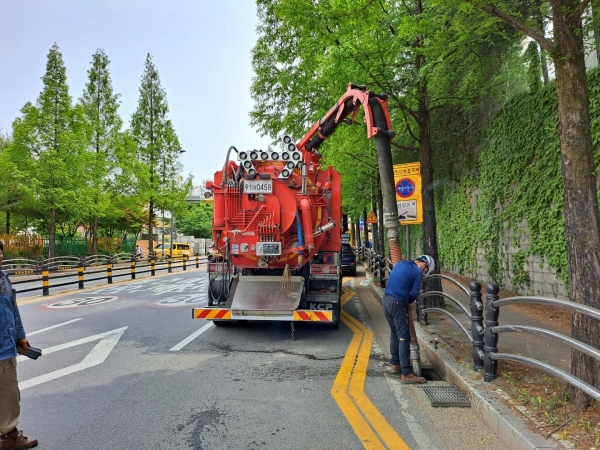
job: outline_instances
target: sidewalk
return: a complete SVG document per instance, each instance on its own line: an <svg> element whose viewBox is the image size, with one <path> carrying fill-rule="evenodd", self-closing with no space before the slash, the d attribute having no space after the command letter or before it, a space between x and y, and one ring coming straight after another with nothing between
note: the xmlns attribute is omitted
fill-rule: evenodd
<svg viewBox="0 0 600 450"><path fill-rule="evenodd" d="M482 373L472 371L471 345L467 337L448 317L429 313L427 326L416 325L423 365L429 364L449 383L456 386L471 400L472 408L492 431L498 435L508 449L549 449L566 448L558 441L551 438L545 438L538 433L531 431L532 424L519 412L505 404L507 397L500 389L506 387L503 376L491 383L484 383ZM501 352L519 354L542 360L568 371L570 367L570 348L553 341L552 346L544 339L531 335L524 339L520 333L501 333L498 346ZM500 324L520 324L548 328L548 324L524 308L503 307L499 319ZM443 280L443 290L469 309L469 299L462 290L450 283ZM471 322L459 308L451 305L451 300L445 300L448 306L447 310L457 317L466 329L470 331ZM373 283L371 273L366 273L370 289L380 303L384 293L377 283ZM385 335L381 332L378 337L389 347L389 332ZM499 361L499 373L505 371L507 362ZM438 342L437 348L433 345L436 338ZM485 304L485 286L483 292L483 299ZM464 280L458 280L465 286Z"/></svg>

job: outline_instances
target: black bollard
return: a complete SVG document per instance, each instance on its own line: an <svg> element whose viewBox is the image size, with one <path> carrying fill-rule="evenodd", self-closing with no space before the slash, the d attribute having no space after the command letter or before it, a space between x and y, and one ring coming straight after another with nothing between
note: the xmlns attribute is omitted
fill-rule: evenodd
<svg viewBox="0 0 600 450"><path fill-rule="evenodd" d="M484 361L484 382L491 382L497 378L497 361L492 359L492 353L497 353L498 334L493 333L493 327L498 326L499 308L494 307L494 301L498 300L499 285L491 284L487 286L486 305L484 345L484 350L485 354Z"/></svg>
<svg viewBox="0 0 600 450"><path fill-rule="evenodd" d="M44 264L42 271L43 292L43 296L48 296L49 294L49 273L48 266Z"/></svg>
<svg viewBox="0 0 600 450"><path fill-rule="evenodd" d="M476 281L470 282L470 300L471 324L472 340L473 370L478 371L483 370L484 342L483 337L485 330L483 324L483 307L481 289L481 284Z"/></svg>
<svg viewBox="0 0 600 450"><path fill-rule="evenodd" d="M153 257L151 260L151 276L155 276L155 263L156 261Z"/></svg>
<svg viewBox="0 0 600 450"><path fill-rule="evenodd" d="M112 258L111 256L108 260L107 265L107 280L108 284L112 284L113 280L111 279L113 278L112 273Z"/></svg>
<svg viewBox="0 0 600 450"><path fill-rule="evenodd" d="M82 263L81 260L78 264L78 288L80 289L84 289L84 268Z"/></svg>
<svg viewBox="0 0 600 450"><path fill-rule="evenodd" d="M380 287L385 290L386 284L386 274L385 267L386 263L385 262L385 258L381 255L379 262L379 267Z"/></svg>
<svg viewBox="0 0 600 450"><path fill-rule="evenodd" d="M136 266L137 258L136 256L132 256L130 264L131 264L131 279L134 280L136 279Z"/></svg>

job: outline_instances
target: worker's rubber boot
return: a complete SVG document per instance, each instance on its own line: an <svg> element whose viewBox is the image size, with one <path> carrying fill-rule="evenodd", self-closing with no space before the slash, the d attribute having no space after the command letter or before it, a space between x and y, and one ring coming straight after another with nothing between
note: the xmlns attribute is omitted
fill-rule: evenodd
<svg viewBox="0 0 600 450"><path fill-rule="evenodd" d="M426 379L423 377L416 376L415 374L411 372L410 374L404 375L401 376L401 383L406 384L422 384L426 383Z"/></svg>
<svg viewBox="0 0 600 450"><path fill-rule="evenodd" d="M6 434L0 437L0 450L15 450L28 449L38 446L38 440L36 439L24 437L22 432L15 427L13 430Z"/></svg>
<svg viewBox="0 0 600 450"><path fill-rule="evenodd" d="M389 370L393 373L397 374L401 372L401 365L399 364L391 364Z"/></svg>

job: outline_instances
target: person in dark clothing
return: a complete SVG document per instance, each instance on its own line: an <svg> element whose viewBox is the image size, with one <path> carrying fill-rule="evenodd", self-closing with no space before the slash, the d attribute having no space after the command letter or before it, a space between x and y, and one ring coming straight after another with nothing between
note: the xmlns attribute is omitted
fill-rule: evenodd
<svg viewBox="0 0 600 450"><path fill-rule="evenodd" d="M17 429L20 412L20 393L17 378L17 353L26 354L29 346L21 320L14 293L6 272L0 270L0 407L0 450L11 450L28 449L34 447L38 444L37 440L23 436L23 432ZM0 240L0 267L2 266L4 245Z"/></svg>
<svg viewBox="0 0 600 450"><path fill-rule="evenodd" d="M390 370L394 373L401 373L401 382L405 384L420 384L426 382L425 378L414 375L410 360L410 340L408 314L408 308L418 297L423 276L426 276L434 270L435 264L433 258L424 254L413 261L401 261L395 265L389 277L384 297L382 302L385 316L391 330L390 345L391 358L390 363Z"/></svg>

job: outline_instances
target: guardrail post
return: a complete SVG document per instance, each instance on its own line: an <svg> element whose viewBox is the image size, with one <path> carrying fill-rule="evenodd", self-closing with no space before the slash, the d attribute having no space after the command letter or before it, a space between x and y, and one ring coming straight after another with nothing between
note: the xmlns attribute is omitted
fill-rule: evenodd
<svg viewBox="0 0 600 450"><path fill-rule="evenodd" d="M156 261L153 257L150 262L151 262L151 276L155 276L155 263Z"/></svg>
<svg viewBox="0 0 600 450"><path fill-rule="evenodd" d="M78 285L79 289L84 289L84 270L82 262L80 261L78 264Z"/></svg>
<svg viewBox="0 0 600 450"><path fill-rule="evenodd" d="M484 345L484 350L485 354L484 361L484 382L491 382L497 378L497 361L492 359L492 353L497 353L498 334L493 333L493 327L499 325L498 319L499 317L499 308L494 307L494 301L498 300L499 285L491 284L487 286L486 305Z"/></svg>
<svg viewBox="0 0 600 450"><path fill-rule="evenodd" d="M187 259L185 256L183 259L183 271L186 271Z"/></svg>
<svg viewBox="0 0 600 450"><path fill-rule="evenodd" d="M421 295L426 292L425 291L424 289L421 289L417 301L417 318L419 322L419 324L423 326L428 326L427 313L422 312L427 308L426 302L427 302L426 298Z"/></svg>
<svg viewBox="0 0 600 450"><path fill-rule="evenodd" d="M136 266L137 258L136 256L132 256L131 261L131 279L134 280L136 279Z"/></svg>
<svg viewBox="0 0 600 450"><path fill-rule="evenodd" d="M112 257L108 259L107 266L107 278L108 284L112 284Z"/></svg>
<svg viewBox="0 0 600 450"><path fill-rule="evenodd" d="M481 283L474 281L470 283L470 300L471 324L472 340L473 370L478 371L483 370L484 348L484 343L483 336L485 332L483 324L483 307L481 289Z"/></svg>
<svg viewBox="0 0 600 450"><path fill-rule="evenodd" d="M169 257L167 257L168 271L168 273L172 273L172 259Z"/></svg>
<svg viewBox="0 0 600 450"><path fill-rule="evenodd" d="M49 270L47 265L44 265L42 271L43 292L43 296L48 296L49 294Z"/></svg>
<svg viewBox="0 0 600 450"><path fill-rule="evenodd" d="M199 257L197 253L196 252L195 259L195 266L197 270L199 267Z"/></svg>
<svg viewBox="0 0 600 450"><path fill-rule="evenodd" d="M379 283L381 288L385 289L386 285L386 273L385 268L386 266L385 257L381 256L379 262L379 275L380 279Z"/></svg>

